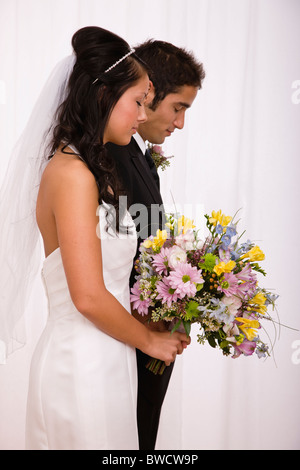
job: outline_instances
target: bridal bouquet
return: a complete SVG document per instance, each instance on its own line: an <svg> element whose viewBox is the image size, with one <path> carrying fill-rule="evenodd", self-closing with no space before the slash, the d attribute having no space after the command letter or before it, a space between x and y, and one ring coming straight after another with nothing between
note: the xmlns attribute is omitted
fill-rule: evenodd
<svg viewBox="0 0 300 470"><path fill-rule="evenodd" d="M269 355L268 346L260 338L258 333L265 321L272 319L268 311L269 305L274 309L277 296L259 286L257 274L267 275L258 262L266 258L259 247L249 240L241 244L237 229L237 223L232 217L213 211L211 216L205 215L208 233L204 241L200 237L192 221L184 216L177 218L173 215L168 216L167 230L158 230L156 236L147 238L140 246L140 255L136 262L137 277L135 283L131 290L131 300L133 308L141 315L146 315L151 312L152 322L163 320L169 322L172 332L180 329L190 335L191 324L197 323L199 327L198 341L201 345L207 343L213 347L219 347L224 355L236 358L241 355L250 356L255 352L259 358ZM152 359L147 367L155 373L163 374L164 366L162 361Z"/></svg>

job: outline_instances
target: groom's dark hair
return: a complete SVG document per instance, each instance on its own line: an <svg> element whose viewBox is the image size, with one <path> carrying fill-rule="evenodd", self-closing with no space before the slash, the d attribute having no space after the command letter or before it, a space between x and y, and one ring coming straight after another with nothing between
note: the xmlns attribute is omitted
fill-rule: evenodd
<svg viewBox="0 0 300 470"><path fill-rule="evenodd" d="M155 91L155 97L150 105L150 109L155 110L160 102L169 94L178 92L179 88L185 85L198 87L200 89L202 86L202 82L205 77L205 72L202 64L195 59L193 53L181 48L177 47L170 43L157 40L151 39L135 47L135 52L138 57L148 65L150 71L148 71L150 80L152 81Z"/></svg>

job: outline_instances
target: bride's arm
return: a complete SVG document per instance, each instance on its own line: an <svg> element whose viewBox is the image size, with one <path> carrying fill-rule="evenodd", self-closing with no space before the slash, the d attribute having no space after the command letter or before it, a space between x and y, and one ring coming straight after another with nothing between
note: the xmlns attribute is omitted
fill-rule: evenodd
<svg viewBox="0 0 300 470"><path fill-rule="evenodd" d="M177 353L181 353L183 348L182 341L189 341L185 335L181 333L171 334L151 331L132 316L127 311L105 287L102 269L101 242L96 233L96 227L99 222L96 212L98 205L98 192L94 177L81 161L73 160L68 166L68 171L61 171L59 166L49 185L49 195L55 220L60 249L69 289L72 300L77 309L100 329L109 335L121 341L137 348L153 357L163 360L168 364L174 360Z"/></svg>

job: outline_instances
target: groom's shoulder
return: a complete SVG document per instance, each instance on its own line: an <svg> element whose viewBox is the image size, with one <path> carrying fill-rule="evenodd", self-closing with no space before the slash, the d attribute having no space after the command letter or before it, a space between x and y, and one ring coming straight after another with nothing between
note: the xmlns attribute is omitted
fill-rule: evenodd
<svg viewBox="0 0 300 470"><path fill-rule="evenodd" d="M111 143L107 143L105 147L110 155L115 159L127 157L128 158L137 155L139 151L138 147L134 139L132 138L129 144L124 146L120 146L116 144Z"/></svg>

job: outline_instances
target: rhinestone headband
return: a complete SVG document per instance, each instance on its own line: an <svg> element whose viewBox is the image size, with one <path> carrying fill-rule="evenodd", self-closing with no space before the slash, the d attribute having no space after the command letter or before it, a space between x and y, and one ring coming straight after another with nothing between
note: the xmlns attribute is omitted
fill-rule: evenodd
<svg viewBox="0 0 300 470"><path fill-rule="evenodd" d="M122 57L112 65L104 71L104 74L109 72L110 71L118 65L123 61L129 56L133 54L135 51L134 47L133 49L132 47L129 52ZM93 84L95 84L99 79L100 78L96 78L92 83Z"/></svg>

